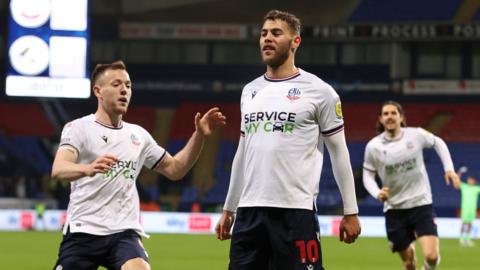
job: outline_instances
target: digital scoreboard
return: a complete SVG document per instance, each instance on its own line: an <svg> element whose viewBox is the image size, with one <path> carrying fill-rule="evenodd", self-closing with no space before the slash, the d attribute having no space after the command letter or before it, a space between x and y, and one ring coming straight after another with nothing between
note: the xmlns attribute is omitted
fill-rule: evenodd
<svg viewBox="0 0 480 270"><path fill-rule="evenodd" d="M89 22L88 18L89 0L11 0L9 7L8 32L7 42L8 62L5 90L8 96L77 98L88 98L90 94L90 81L88 72L89 42Z"/></svg>

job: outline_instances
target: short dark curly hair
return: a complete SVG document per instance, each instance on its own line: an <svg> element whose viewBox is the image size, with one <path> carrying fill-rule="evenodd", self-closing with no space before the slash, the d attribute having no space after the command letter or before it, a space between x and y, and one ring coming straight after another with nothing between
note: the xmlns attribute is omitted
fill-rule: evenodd
<svg viewBox="0 0 480 270"><path fill-rule="evenodd" d="M287 12L276 10L270 10L264 17L264 19L263 23L268 20L276 20L278 19L286 22L293 33L297 35L300 35L301 31L301 23L299 18L292 14Z"/></svg>

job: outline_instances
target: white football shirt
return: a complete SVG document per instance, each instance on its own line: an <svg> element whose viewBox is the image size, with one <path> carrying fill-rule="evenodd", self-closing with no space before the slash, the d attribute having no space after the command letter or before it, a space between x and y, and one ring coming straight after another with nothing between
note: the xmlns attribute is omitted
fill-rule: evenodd
<svg viewBox="0 0 480 270"><path fill-rule="evenodd" d="M251 82L244 87L241 98L241 133L245 137L244 152L244 187L237 207L250 207L254 206L288 208L313 209L318 192L324 152L323 137L335 134L343 129L343 120L339 97L332 87L314 75L303 70L299 69L299 73L281 80L271 80L264 75Z"/></svg>
<svg viewBox="0 0 480 270"><path fill-rule="evenodd" d="M384 187L389 187L390 198L384 203L384 211L391 209L407 209L432 203L432 195L428 176L426 170L423 157L423 148L430 148L434 146L435 140L435 136L431 133L421 128L401 128L401 133L398 138L390 139L386 136L386 131L378 135L368 142L366 147L363 167L367 170L376 172L380 178Z"/></svg>
<svg viewBox="0 0 480 270"><path fill-rule="evenodd" d="M135 183L137 177L143 165L149 168L153 169L164 156L166 151L158 145L147 131L138 125L130 124L122 121L118 128L107 126L95 120L95 116L91 114L66 124L62 132L60 146L74 148L78 154L77 164L89 164L99 157L106 154L114 155L118 160L111 171L91 177L84 177L71 182L70 200L67 212L67 219L64 229L64 234L69 226L71 232L80 232L98 235L106 235L116 233L130 229L137 231L140 235L145 235L140 222L139 198Z"/></svg>

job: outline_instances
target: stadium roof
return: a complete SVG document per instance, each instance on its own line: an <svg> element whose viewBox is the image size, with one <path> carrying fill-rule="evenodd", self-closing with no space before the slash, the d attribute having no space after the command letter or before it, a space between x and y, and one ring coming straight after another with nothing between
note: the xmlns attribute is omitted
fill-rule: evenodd
<svg viewBox="0 0 480 270"><path fill-rule="evenodd" d="M359 2L358 0L338 0L334 1L326 0L300 0L296 1L284 0L241 0L137 0L133 1L129 0L94 0L93 3L93 11L94 15L110 14L111 15L119 15L121 20L148 22L179 22L220 23L240 23L253 24L258 23L267 11L273 9L285 10L293 13L300 17L304 24L334 24L340 21L346 21L348 17Z"/></svg>

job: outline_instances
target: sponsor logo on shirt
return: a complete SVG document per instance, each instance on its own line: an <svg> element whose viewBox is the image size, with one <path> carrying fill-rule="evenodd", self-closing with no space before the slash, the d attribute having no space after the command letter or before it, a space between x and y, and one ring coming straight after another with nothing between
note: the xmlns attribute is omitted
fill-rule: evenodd
<svg viewBox="0 0 480 270"><path fill-rule="evenodd" d="M385 166L385 170L387 175L399 174L407 172L412 170L416 168L417 166L416 158L412 158L391 165L387 165Z"/></svg>
<svg viewBox="0 0 480 270"><path fill-rule="evenodd" d="M255 112L244 115L245 133L248 134L252 134L261 131L268 133L280 132L281 133L293 133L295 126L295 121L296 113L290 112L280 112L274 111L270 112L267 111L263 112Z"/></svg>
<svg viewBox="0 0 480 270"><path fill-rule="evenodd" d="M124 175L123 176L125 180L134 181L137 170L137 162L135 161L128 161L118 160L112 167L112 169L104 174L104 180L112 180L116 178L120 175Z"/></svg>
<svg viewBox="0 0 480 270"><path fill-rule="evenodd" d="M108 137L104 135L103 134L102 139L106 144L108 141Z"/></svg>
<svg viewBox="0 0 480 270"><path fill-rule="evenodd" d="M298 88L292 88L288 90L287 98L292 101L298 100L300 98L301 92Z"/></svg>

